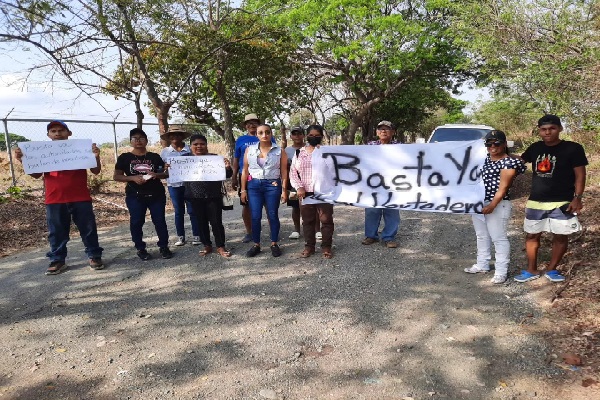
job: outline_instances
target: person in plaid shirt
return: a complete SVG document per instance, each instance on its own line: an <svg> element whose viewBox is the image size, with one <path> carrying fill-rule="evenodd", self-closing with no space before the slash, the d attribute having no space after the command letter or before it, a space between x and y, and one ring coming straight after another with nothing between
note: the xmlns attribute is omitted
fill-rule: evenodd
<svg viewBox="0 0 600 400"><path fill-rule="evenodd" d="M290 171L290 181L292 185L297 191L300 202L300 209L302 220L303 232L305 240L305 247L300 256L305 259L315 253L316 238L315 229L315 222L317 215L321 223L322 245L321 243L322 254L324 258L329 259L333 257L332 250L332 240L334 228L333 215L333 205L311 198L314 193L314 183L312 177L312 154L315 149L320 147L323 137L323 127L319 125L312 125L307 128L306 146L300 149L297 155L295 155L292 161Z"/></svg>

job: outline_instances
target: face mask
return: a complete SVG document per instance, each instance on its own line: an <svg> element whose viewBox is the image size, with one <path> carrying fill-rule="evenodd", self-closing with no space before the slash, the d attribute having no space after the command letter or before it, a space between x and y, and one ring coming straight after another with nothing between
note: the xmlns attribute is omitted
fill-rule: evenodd
<svg viewBox="0 0 600 400"><path fill-rule="evenodd" d="M306 140L312 146L316 146L322 143L322 137L320 137L308 136Z"/></svg>

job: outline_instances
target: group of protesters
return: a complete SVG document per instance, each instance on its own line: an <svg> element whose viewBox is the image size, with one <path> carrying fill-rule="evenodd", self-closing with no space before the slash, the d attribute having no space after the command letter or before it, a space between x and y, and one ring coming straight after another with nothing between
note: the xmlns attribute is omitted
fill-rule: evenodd
<svg viewBox="0 0 600 400"><path fill-rule="evenodd" d="M533 165L532 189L526 206L524 228L526 235L527 268L515 277L516 282L525 282L544 276L555 283L565 280L557 268L567 249L569 235L582 229L576 216L582 209L587 161L583 147L577 143L560 139L563 124L556 115L545 115L537 122L541 140L531 145L519 156L509 154L507 138L503 131L493 130L484 137L487 155L480 172L485 186L484 206L481 213L472 216L477 245L477 262L464 271L473 274L489 272L493 245L495 252L495 272L491 282L498 284L506 282L510 260L510 245L507 232L512 208L509 191L515 176L525 171L525 162ZM333 258L334 205L314 197L315 182L311 154L322 145L325 130L319 125L291 128L292 145L283 150L275 141L271 126L262 123L256 114L247 114L244 120L245 134L236 139L233 162L224 159L225 175L239 195L245 232L242 242L253 244L245 255L252 258L261 252L261 232L263 208L266 212L270 233L270 250L273 257L281 257L279 207L282 202L291 207L294 230L288 238L299 239L301 226L305 245L299 257L306 258L315 254L318 239L323 259ZM144 261L152 258L143 239L143 227L148 210L157 235L159 252L162 258L172 258L165 216L166 196L162 180L166 179L169 196L173 205L177 237L174 246L186 245L185 218L186 209L191 221L192 245L202 245L201 256L215 253L227 259L232 254L227 248L222 216L225 186L223 181L177 181L169 175L169 160L173 157L210 155L207 138L199 134L191 134L180 128L173 127L160 137L170 144L159 154L148 151L148 137L142 129L136 128L130 131L131 150L117 157L113 180L126 183L125 200L130 216L130 232L138 257ZM102 270L104 266L87 179L87 169L32 173L33 178L44 177L50 263L46 275L56 275L66 270L67 245L71 221L78 227L92 270ZM363 246L380 242L389 250L398 247L396 237L400 224L399 208L365 208ZM542 232L553 233L551 258L544 272L539 272L537 258ZM380 121L376 128L377 139L368 145L394 145L395 127L390 121ZM47 135L52 140L66 140L73 134L63 121L56 120L47 124ZM94 174L101 173L100 150L92 144L97 165L89 170ZM24 154L16 148L15 157L20 161ZM381 219L385 223L380 233Z"/></svg>

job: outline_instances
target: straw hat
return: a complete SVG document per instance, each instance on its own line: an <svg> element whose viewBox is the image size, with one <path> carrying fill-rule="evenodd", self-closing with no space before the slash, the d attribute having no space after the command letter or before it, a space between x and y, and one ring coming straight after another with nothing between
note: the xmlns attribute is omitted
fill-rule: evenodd
<svg viewBox="0 0 600 400"><path fill-rule="evenodd" d="M186 131L186 130L179 126L172 126L174 127L169 127L169 129L166 133L161 135L159 139L169 141L170 139L170 134L172 134L176 133L181 135L183 140L191 136L191 133Z"/></svg>

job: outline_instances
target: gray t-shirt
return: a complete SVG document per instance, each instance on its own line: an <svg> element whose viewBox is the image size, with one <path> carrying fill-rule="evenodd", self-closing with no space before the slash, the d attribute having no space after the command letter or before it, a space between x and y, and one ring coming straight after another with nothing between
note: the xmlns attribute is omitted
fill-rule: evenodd
<svg viewBox="0 0 600 400"><path fill-rule="evenodd" d="M288 166L290 166L293 158L295 156L296 152L297 149L292 146L289 146L285 148L285 151L287 155L288 159Z"/></svg>

